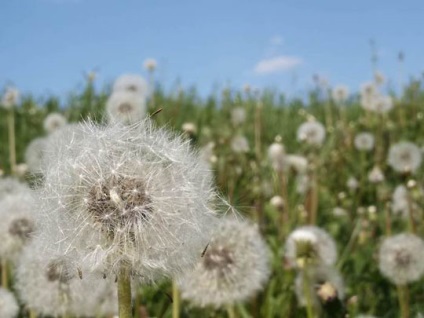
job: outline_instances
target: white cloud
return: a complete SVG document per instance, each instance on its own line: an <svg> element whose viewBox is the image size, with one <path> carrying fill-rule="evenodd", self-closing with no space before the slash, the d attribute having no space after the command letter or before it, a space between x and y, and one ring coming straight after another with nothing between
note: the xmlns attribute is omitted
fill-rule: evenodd
<svg viewBox="0 0 424 318"><path fill-rule="evenodd" d="M299 65L303 62L300 58L292 56L285 56L281 55L275 57L267 58L260 61L255 65L254 72L257 74L266 74L282 72L292 69Z"/></svg>

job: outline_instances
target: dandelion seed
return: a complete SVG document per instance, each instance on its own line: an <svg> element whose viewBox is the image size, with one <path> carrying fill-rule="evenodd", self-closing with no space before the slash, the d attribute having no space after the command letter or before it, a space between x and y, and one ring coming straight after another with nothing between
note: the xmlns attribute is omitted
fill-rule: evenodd
<svg viewBox="0 0 424 318"><path fill-rule="evenodd" d="M325 139L326 134L324 126L319 122L315 121L310 121L302 124L300 126L297 131L297 140L309 144L309 145L320 146L322 145Z"/></svg>
<svg viewBox="0 0 424 318"><path fill-rule="evenodd" d="M358 180L354 177L349 177L349 179L347 181L346 186L352 191L356 190L359 186L359 184Z"/></svg>
<svg viewBox="0 0 424 318"><path fill-rule="evenodd" d="M65 117L62 114L58 113L50 113L45 119L43 123L44 128L46 132L51 133L61 128L66 125L67 121Z"/></svg>
<svg viewBox="0 0 424 318"><path fill-rule="evenodd" d="M411 142L403 141L395 144L390 147L388 157L388 163L395 171L403 173L415 173L421 165L422 159L422 155L419 148L415 144Z"/></svg>
<svg viewBox="0 0 424 318"><path fill-rule="evenodd" d="M395 284L398 285L404 285L418 280L424 275L424 241L416 235L410 234L400 234L386 238L383 242L379 251L379 268L382 274Z"/></svg>
<svg viewBox="0 0 424 318"><path fill-rule="evenodd" d="M336 244L327 232L315 226L302 226L293 231L288 238L285 245L285 258L288 262L290 266L303 268L306 264L315 264L332 265L336 262L337 256Z"/></svg>
<svg viewBox="0 0 424 318"><path fill-rule="evenodd" d="M354 140L354 144L357 150L362 151L369 151L373 149L374 145L374 136L370 133L363 132L356 135Z"/></svg>
<svg viewBox="0 0 424 318"><path fill-rule="evenodd" d="M247 299L263 288L269 276L269 250L260 235L257 227L246 222L227 218L221 222L211 240L208 248L204 256L197 265L193 272L188 272L179 282L182 297L190 301L195 305L203 307L210 305L216 307L220 307Z"/></svg>

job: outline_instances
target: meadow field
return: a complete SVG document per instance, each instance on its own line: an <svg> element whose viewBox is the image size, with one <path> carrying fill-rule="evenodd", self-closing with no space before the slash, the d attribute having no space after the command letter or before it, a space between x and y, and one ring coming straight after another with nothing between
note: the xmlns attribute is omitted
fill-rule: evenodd
<svg viewBox="0 0 424 318"><path fill-rule="evenodd" d="M0 293L0 317L113 317L119 313L121 318L136 317L265 317L420 317L424 311L424 203L424 193L422 157L424 149L424 91L419 80L412 80L399 92L389 91L386 79L379 73L351 92L344 86L329 87L318 84L303 98L288 98L274 90L258 90L248 86L238 89L229 88L201 98L194 88L164 91L157 82L153 89L146 88L153 80L153 70L149 80L123 75L109 89L95 90L95 76L86 79L83 89L72 92L64 103L55 97L20 96L14 88L4 88L0 111L0 251L2 282Z"/></svg>

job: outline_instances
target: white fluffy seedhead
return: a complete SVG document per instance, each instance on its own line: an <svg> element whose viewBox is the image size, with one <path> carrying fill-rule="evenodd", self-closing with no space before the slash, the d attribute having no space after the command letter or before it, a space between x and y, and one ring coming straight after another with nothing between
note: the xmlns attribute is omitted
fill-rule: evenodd
<svg viewBox="0 0 424 318"><path fill-rule="evenodd" d="M306 157L300 155L292 154L291 154L286 156L287 164L288 167L292 169L297 173L301 174L305 174L307 171L308 165L308 161Z"/></svg>
<svg viewBox="0 0 424 318"><path fill-rule="evenodd" d="M372 183L376 184L377 183L383 182L385 179L383 172L379 166L374 166L372 170L368 173L368 180Z"/></svg>
<svg viewBox="0 0 424 318"><path fill-rule="evenodd" d="M3 96L2 97L0 105L4 108L6 109L10 109L17 105L17 104L19 101L20 94L18 90L16 88L12 87L7 87L5 92Z"/></svg>
<svg viewBox="0 0 424 318"><path fill-rule="evenodd" d="M403 185L398 185L395 189L392 195L392 204L391 206L393 214L397 215L401 215L403 217L408 217L410 210L410 204L413 204L410 200L407 188Z"/></svg>
<svg viewBox="0 0 424 318"><path fill-rule="evenodd" d="M414 143L410 142L403 141L395 144L390 147L388 157L388 163L395 171L403 173L415 173L421 165L422 159L422 155L420 149Z"/></svg>
<svg viewBox="0 0 424 318"><path fill-rule="evenodd" d="M238 126L242 124L246 121L246 111L244 108L240 107L235 107L231 112L231 121L233 125L234 126Z"/></svg>
<svg viewBox="0 0 424 318"><path fill-rule="evenodd" d="M46 149L47 141L47 139L43 137L33 139L30 144L27 147L25 153L25 161L28 167L28 169L31 173L35 173L36 174L41 172L41 166L43 161L44 153Z"/></svg>
<svg viewBox="0 0 424 318"><path fill-rule="evenodd" d="M286 155L284 145L278 142L274 142L269 146L268 151L268 156L272 166L274 170L279 172L284 170L286 166Z"/></svg>
<svg viewBox="0 0 424 318"><path fill-rule="evenodd" d="M295 281L295 291L299 306L307 306L307 296L311 300L314 307L320 307L320 304L330 301L337 298L343 301L345 294L345 289L343 279L340 274L335 268L327 266L319 266L315 267L312 267L298 274ZM307 279L308 287L306 290L305 285L305 275L308 275ZM310 295L305 295L307 291Z"/></svg>
<svg viewBox="0 0 424 318"><path fill-rule="evenodd" d="M285 249L285 258L288 264L293 267L299 267L301 268L308 264L319 264L331 266L337 261L337 251L335 242L327 232L315 226L302 226L293 231L289 236L286 242Z"/></svg>
<svg viewBox="0 0 424 318"><path fill-rule="evenodd" d="M246 137L242 135L237 135L233 137L231 141L231 149L236 153L245 153L249 151L249 145L248 141Z"/></svg>
<svg viewBox="0 0 424 318"><path fill-rule="evenodd" d="M320 122L314 121L309 121L300 125L297 131L297 137L298 141L304 142L310 145L319 146L323 144L326 135L325 128Z"/></svg>
<svg viewBox="0 0 424 318"><path fill-rule="evenodd" d="M379 251L379 268L382 274L395 284L400 285L404 285L418 280L424 275L424 241L416 235L403 233L385 239Z"/></svg>
<svg viewBox="0 0 424 318"><path fill-rule="evenodd" d="M256 226L246 222L226 217L220 224L204 252L200 261L192 272L187 272L179 283L182 297L188 300L193 304L201 307L208 306L221 307L225 305L245 300L250 297L256 292L262 289L269 276L269 251Z"/></svg>
<svg viewBox="0 0 424 318"><path fill-rule="evenodd" d="M134 74L124 74L116 79L113 85L113 93L118 92L127 92L135 94L145 98L149 95L149 88L146 80L142 77L138 75Z"/></svg>
<svg viewBox="0 0 424 318"><path fill-rule="evenodd" d="M67 121L65 117L62 114L58 113L51 113L44 119L43 126L46 132L51 133L57 130L66 125Z"/></svg>
<svg viewBox="0 0 424 318"><path fill-rule="evenodd" d="M157 68L157 62L156 60L152 58L148 58L143 62L143 66L147 71L152 72Z"/></svg>
<svg viewBox="0 0 424 318"><path fill-rule="evenodd" d="M374 145L374 136L370 133L364 132L356 135L354 140L354 144L357 150L364 151L369 151L373 149Z"/></svg>
<svg viewBox="0 0 424 318"><path fill-rule="evenodd" d="M65 254L75 250L82 254L82 259L92 267L107 273L116 273L123 267L127 267L142 279L150 281L158 275L168 276L180 273L194 266L208 240L216 220L213 203L215 195L212 185L212 175L207 167L192 150L187 140L177 137L163 129L155 129L149 119L140 123L128 126L117 123L102 128L90 123L80 124L78 131L73 130L73 138L56 138L47 154L44 185L38 196L42 200L39 208L45 215L46 230L59 228L56 247L60 243Z"/></svg>
<svg viewBox="0 0 424 318"><path fill-rule="evenodd" d="M349 95L349 90L347 86L343 85L339 85L332 90L332 97L335 103L339 104L343 104L348 99Z"/></svg>
<svg viewBox="0 0 424 318"><path fill-rule="evenodd" d="M5 318L16 318L19 312L19 307L17 302L13 294L7 290L3 288L0 288L0 317Z"/></svg>
<svg viewBox="0 0 424 318"><path fill-rule="evenodd" d="M29 187L24 183L23 183L16 179L11 177L8 177L4 178L0 178L0 201L10 195L17 195L25 193L30 191Z"/></svg>
<svg viewBox="0 0 424 318"><path fill-rule="evenodd" d="M33 210L34 201L29 191L20 194L10 195L3 199L0 204L0 258L4 260L16 261L21 252L23 247L29 242L35 230L36 226Z"/></svg>
<svg viewBox="0 0 424 318"><path fill-rule="evenodd" d="M107 114L110 122L114 121L128 124L135 123L141 121L146 114L146 102L145 97L130 91L117 91L112 93L108 100L107 99L106 108Z"/></svg>
<svg viewBox="0 0 424 318"><path fill-rule="evenodd" d="M15 275L15 286L21 300L29 309L34 310L37 314L45 316L60 316L69 315L81 317L92 317L102 314L109 316L115 314L117 310L116 306L117 302L116 295L112 290L116 290L113 278L103 279L92 274L88 274L84 267L78 268L74 259L64 256L55 254L48 250L44 249L43 242L37 239L25 248L20 260ZM109 302L107 305L104 304L105 300Z"/></svg>

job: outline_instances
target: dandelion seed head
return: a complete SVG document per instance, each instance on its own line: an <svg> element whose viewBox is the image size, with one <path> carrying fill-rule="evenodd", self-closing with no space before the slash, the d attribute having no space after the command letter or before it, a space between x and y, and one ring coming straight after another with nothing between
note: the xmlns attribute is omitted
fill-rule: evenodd
<svg viewBox="0 0 424 318"><path fill-rule="evenodd" d="M206 244L216 220L215 205L217 199L212 185L213 179L209 168L192 149L188 141L164 130L155 128L149 119L133 125L111 124L102 128L90 122L81 124L74 132L74 138L67 137L52 144L46 160L44 187L40 191L38 208L42 211L47 231L58 227L56 245L62 245L65 255L74 248L81 253L85 263L108 274L116 274L122 266L128 267L134 275L145 281L155 280L158 276L173 276L194 266L198 258L198 251Z"/></svg>
<svg viewBox="0 0 424 318"><path fill-rule="evenodd" d="M322 145L325 139L326 134L324 126L319 122L315 121L309 121L300 125L297 131L297 140L301 142L304 142L310 145L318 146Z"/></svg>
<svg viewBox="0 0 424 318"><path fill-rule="evenodd" d="M19 101L20 95L19 91L16 88L12 87L7 87L5 92L0 103L2 107L6 109L10 109L17 105Z"/></svg>
<svg viewBox="0 0 424 318"><path fill-rule="evenodd" d="M308 164L308 160L304 156L291 154L286 156L287 165L288 167L293 169L296 173L303 174L307 173Z"/></svg>
<svg viewBox="0 0 424 318"><path fill-rule="evenodd" d="M337 255L336 244L329 234L323 230L315 226L302 226L292 232L287 239L285 246L285 258L289 265L293 267L303 267L307 264L314 264L333 265L337 259Z"/></svg>
<svg viewBox="0 0 424 318"><path fill-rule="evenodd" d="M129 91L117 91L113 92L107 101L106 106L107 113L110 121L114 121L131 124L140 121L145 116L146 112L146 105L145 98L133 92Z"/></svg>
<svg viewBox="0 0 424 318"><path fill-rule="evenodd" d="M416 235L403 233L385 239L382 244L379 251L379 266L380 272L396 285L404 285L419 280L424 273L424 241Z"/></svg>
<svg viewBox="0 0 424 318"><path fill-rule="evenodd" d="M246 112L244 108L240 107L235 107L231 112L231 121L233 125L234 126L238 126L243 124L246 120Z"/></svg>
<svg viewBox="0 0 424 318"><path fill-rule="evenodd" d="M122 92L131 93L145 99L149 94L149 88L146 80L142 77L138 75L132 74L126 74L117 78L114 83L112 89L113 93Z"/></svg>
<svg viewBox="0 0 424 318"><path fill-rule="evenodd" d="M143 63L143 65L144 69L150 72L153 72L157 67L157 62L156 60L152 58L147 58Z"/></svg>
<svg viewBox="0 0 424 318"><path fill-rule="evenodd" d="M242 135L235 135L231 140L231 149L236 153L245 153L249 151L249 145L248 141L246 137Z"/></svg>
<svg viewBox="0 0 424 318"><path fill-rule="evenodd" d="M356 178L351 176L348 180L347 179L346 185L349 189L353 191L354 190L356 190L359 186L359 182Z"/></svg>
<svg viewBox="0 0 424 318"><path fill-rule="evenodd" d="M0 288L0 317L5 318L16 318L18 315L19 311L19 307L17 302L14 296L11 292L6 289L2 288Z"/></svg>
<svg viewBox="0 0 424 318"><path fill-rule="evenodd" d="M36 174L41 172L44 156L46 149L47 143L47 139L43 137L33 139L27 147L25 153L25 161L27 165L30 172Z"/></svg>
<svg viewBox="0 0 424 318"><path fill-rule="evenodd" d="M4 178L0 178L0 201L7 197L11 195L20 195L26 193L30 191L29 187L24 183L14 178L10 177L6 177Z"/></svg>
<svg viewBox="0 0 424 318"><path fill-rule="evenodd" d="M338 104L341 104L345 102L349 96L349 91L348 87L343 85L339 85L332 90L332 97L334 101Z"/></svg>
<svg viewBox="0 0 424 318"><path fill-rule="evenodd" d="M354 144L357 150L362 151L369 151L373 149L374 145L374 137L371 133L363 132L356 135L354 140Z"/></svg>
<svg viewBox="0 0 424 318"><path fill-rule="evenodd" d="M286 164L285 159L286 155L284 145L278 142L274 142L269 146L268 151L268 156L272 166L275 171L283 171L285 167Z"/></svg>
<svg viewBox="0 0 424 318"><path fill-rule="evenodd" d="M284 200L281 196L277 195L274 195L270 200L270 204L275 208L280 210L283 209L284 205Z"/></svg>
<svg viewBox="0 0 424 318"><path fill-rule="evenodd" d="M51 133L57 130L66 125L67 121L65 117L62 114L58 113L51 113L44 119L43 126L46 132Z"/></svg>
<svg viewBox="0 0 424 318"><path fill-rule="evenodd" d="M179 284L182 297L188 300L193 304L202 307L210 305L216 307L220 307L240 301L244 301L258 291L262 289L269 276L269 250L260 235L256 226L247 222L230 218L226 218L220 223L209 244L204 255L195 268L193 272L188 272L180 279Z"/></svg>
<svg viewBox="0 0 424 318"><path fill-rule="evenodd" d="M304 284L305 275L308 275L309 289L308 287L309 296L312 301L313 306L317 308L320 307L320 304L324 304L337 298L343 300L345 296L345 289L343 279L338 271L334 268L327 266L314 266L298 274L295 281L295 290L298 302L300 306L307 306L307 301Z"/></svg>
<svg viewBox="0 0 424 318"><path fill-rule="evenodd" d="M368 180L372 183L379 183L384 181L385 179L383 172L379 166L374 166L372 170L369 172L368 176Z"/></svg>
<svg viewBox="0 0 424 318"><path fill-rule="evenodd" d="M190 135L195 135L197 132L197 128L195 124L190 122L187 122L182 125L182 130L186 133Z"/></svg>
<svg viewBox="0 0 424 318"><path fill-rule="evenodd" d="M392 145L389 150L388 157L388 163L396 172L405 173L415 173L421 165L422 159L422 155L420 149L412 142L403 141Z"/></svg>
<svg viewBox="0 0 424 318"><path fill-rule="evenodd" d="M33 210L33 199L29 191L19 194L9 195L1 201L0 208L0 219L2 220L0 223L0 258L12 261L16 261L23 248L28 242L36 228Z"/></svg>

